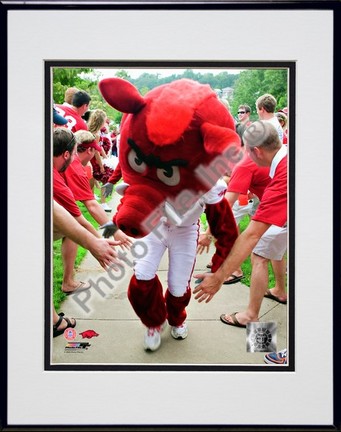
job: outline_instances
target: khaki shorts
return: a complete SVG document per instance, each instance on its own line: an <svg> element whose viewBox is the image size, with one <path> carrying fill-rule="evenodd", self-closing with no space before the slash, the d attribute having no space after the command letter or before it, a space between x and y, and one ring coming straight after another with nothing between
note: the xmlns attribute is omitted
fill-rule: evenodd
<svg viewBox="0 0 341 432"><path fill-rule="evenodd" d="M267 231L262 236L253 250L253 253L267 259L272 260L281 261L287 249L287 227L279 227L272 224Z"/></svg>
<svg viewBox="0 0 341 432"><path fill-rule="evenodd" d="M252 217L255 213L258 207L260 200L256 197L252 198L254 199L248 201L248 204L244 205L240 205L237 199L232 207L232 210L237 226L246 214Z"/></svg>

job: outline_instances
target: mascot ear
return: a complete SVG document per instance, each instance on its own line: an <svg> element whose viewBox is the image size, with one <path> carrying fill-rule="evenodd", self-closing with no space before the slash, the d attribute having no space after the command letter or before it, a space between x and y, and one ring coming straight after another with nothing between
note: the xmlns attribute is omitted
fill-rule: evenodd
<svg viewBox="0 0 341 432"><path fill-rule="evenodd" d="M103 97L110 106L116 109L121 112L126 113L136 113L140 111L143 107L145 105L145 101L136 88L129 82L123 79L119 78L107 78L100 81L98 86L101 93Z"/></svg>
<svg viewBox="0 0 341 432"><path fill-rule="evenodd" d="M200 127L203 138L204 148L209 153L222 153L227 147L232 146L239 148L241 147L241 143L239 135L231 129L224 127L205 122Z"/></svg>

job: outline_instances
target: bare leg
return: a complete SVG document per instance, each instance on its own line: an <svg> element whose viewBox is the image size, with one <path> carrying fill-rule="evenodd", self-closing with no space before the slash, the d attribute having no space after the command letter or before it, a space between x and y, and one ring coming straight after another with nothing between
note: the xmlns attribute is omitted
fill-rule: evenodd
<svg viewBox="0 0 341 432"><path fill-rule="evenodd" d="M60 317L57 313L53 307L53 325L56 325ZM65 329L67 326L68 325L65 319L63 319L57 328L59 330ZM76 323L74 318L69 318L72 324Z"/></svg>
<svg viewBox="0 0 341 432"><path fill-rule="evenodd" d="M64 269L64 273L62 287L63 291L67 292L72 291L79 285L79 282L74 281L73 277L75 260L76 258L78 245L68 238L64 238L62 243L62 247L61 249Z"/></svg>
<svg viewBox="0 0 341 432"><path fill-rule="evenodd" d="M252 270L250 288L250 296L249 303L245 311L236 314L236 318L240 324L246 324L250 322L258 321L259 312L260 310L264 295L268 286L268 264L269 260L253 253L251 254ZM231 317L229 315L225 315L225 319L229 321L229 322L233 322Z"/></svg>
<svg viewBox="0 0 341 432"><path fill-rule="evenodd" d="M268 286L268 281L269 277L268 270L268 266L269 260L253 253L251 255L252 271L250 285L250 297L249 304L245 313L249 320L250 321L258 321L258 317L264 295Z"/></svg>
<svg viewBox="0 0 341 432"><path fill-rule="evenodd" d="M284 256L281 261L277 261L273 260L271 262L274 273L275 279L276 282L275 287L270 290L272 295L274 295L280 299L280 300L284 301L287 299L286 286L286 259Z"/></svg>
<svg viewBox="0 0 341 432"><path fill-rule="evenodd" d="M93 178L89 179L90 187L93 192L95 184L95 179L92 177Z"/></svg>
<svg viewBox="0 0 341 432"><path fill-rule="evenodd" d="M54 308L53 310L53 323L54 325L58 322L59 318L59 316L55 310Z"/></svg>
<svg viewBox="0 0 341 432"><path fill-rule="evenodd" d="M101 187L100 192L101 190L101 195L100 200L101 204L107 203L106 202L106 197L104 195L104 191Z"/></svg>

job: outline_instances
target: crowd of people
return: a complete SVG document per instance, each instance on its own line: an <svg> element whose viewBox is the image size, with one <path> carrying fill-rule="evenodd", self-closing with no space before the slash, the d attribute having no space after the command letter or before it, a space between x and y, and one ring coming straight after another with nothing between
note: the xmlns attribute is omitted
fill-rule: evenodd
<svg viewBox="0 0 341 432"><path fill-rule="evenodd" d="M237 228L245 214L251 218L246 230L233 239L233 246L226 249L224 259L219 267L212 269L212 261L206 265L211 271L195 275L197 284L193 291L196 300L209 302L223 285L235 284L243 279L242 263L250 255L252 266L249 303L243 312L225 313L219 317L223 324L246 328L248 323L258 321L260 309L264 296L282 304L287 304L286 278L287 220L287 171L288 115L287 107L276 112L277 101L271 94L264 94L256 100L255 105L258 121L250 121L252 109L248 104L239 105L237 114L236 131L240 137L244 158L220 180L223 184L224 199L229 203ZM61 289L67 295L92 288L89 283L74 280L74 268L78 244L90 251L105 269L118 263L117 247L130 249L133 241L112 222L108 215L112 211L106 201L122 174L119 164L113 165L107 161L119 153L117 130L111 133L109 129L110 122L105 112L99 109L90 110L91 98L87 92L72 87L66 90L63 104L53 104L53 228L54 240L62 238L61 251L64 271ZM171 334L176 339L185 339L188 334L185 309L190 299L186 282L191 278L194 262L187 262L185 271L180 275L175 273L169 283L168 301L171 305L168 312L172 327ZM161 256L166 246L155 236L147 236L148 256L136 262L133 277L146 281L155 278ZM130 289L128 295L135 311L147 328L143 348L154 351L160 347L164 325L153 326L148 310L136 301L137 295ZM213 226L208 226L206 230L198 235L194 228L188 236L188 247L193 248L200 254L208 250L213 241L218 248L218 230ZM53 307L53 337L61 335L67 328L76 326L76 320L56 312ZM287 350L268 354L263 358L267 364L287 364ZM104 236L86 220L77 203L82 202L94 219L104 231ZM276 283L274 288L268 289L268 265L271 261ZM194 217L199 218L205 207L209 207L212 192ZM100 197L95 197L94 190L95 185L100 189ZM184 298L180 308L178 300L172 301L174 292L177 299ZM163 323L168 316L165 310L160 319Z"/></svg>
<svg viewBox="0 0 341 432"><path fill-rule="evenodd" d="M287 115L281 111L281 116L286 122L281 124L275 111L277 103L276 99L268 93L258 98L255 105L259 120L252 123L249 119L251 108L247 105L241 105L238 109L237 131L242 130L242 145L246 151L244 157L234 168L227 180L227 189L226 198L229 202L238 224L244 215L249 214L251 221L245 231L238 238L221 268L214 273L196 275L200 283L193 291L199 301L210 301L222 285L238 282L242 277L241 264L251 254L252 267L249 303L245 311L221 315L220 320L225 324L245 328L248 323L257 321L263 298L266 297L283 304L287 304L286 279L287 220ZM287 349L266 355L264 359L267 363L286 364ZM268 264L271 260L276 282L274 289L268 289ZM246 195L246 202L240 203L240 198ZM204 234L209 235L209 228Z"/></svg>
<svg viewBox="0 0 341 432"><path fill-rule="evenodd" d="M107 123L107 117L103 111L94 109L87 121L83 118L88 111L91 99L88 93L74 88L69 88L65 93L65 103L53 106L53 199L55 207L60 206L65 209L87 232L96 238L102 238L100 233L83 215L76 201L83 203L94 220L101 226L110 223L112 228L105 228L109 238L113 234L115 241L108 240L109 244L126 248L130 247L132 240L121 231L112 225L105 206L97 201L94 192L94 175L98 178L104 178L112 173L112 168L105 169L102 160L110 154L112 144L107 144L105 140L109 140L105 127ZM67 296L91 288L91 283L74 280L74 269L78 246L71 235L60 235L68 228L65 220L64 229L58 228L54 234L54 240L62 238L61 251L63 266L63 279L61 289ZM53 311L53 335L58 337L66 328L75 326L75 320L65 317L62 313L58 314ZM114 264L116 262L117 254L113 248L111 255ZM110 264L100 256L98 258L102 266ZM103 244L107 248L102 250L108 253L107 245ZM100 166L95 161L101 159ZM91 132L88 125L93 128ZM93 114L94 120L90 121ZM54 218L54 226L57 219Z"/></svg>

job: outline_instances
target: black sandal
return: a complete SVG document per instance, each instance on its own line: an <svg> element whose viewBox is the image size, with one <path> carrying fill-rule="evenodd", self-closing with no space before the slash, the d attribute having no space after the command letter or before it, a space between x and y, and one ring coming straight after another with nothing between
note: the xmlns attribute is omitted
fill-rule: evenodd
<svg viewBox="0 0 341 432"><path fill-rule="evenodd" d="M70 319L64 316L64 313L59 313L59 318L56 324L53 325L53 337L56 337L64 333L64 331L68 328L74 328L76 325L76 319L73 325L70 320ZM63 319L67 322L67 326L65 328L61 329L58 330L59 325L61 324Z"/></svg>

